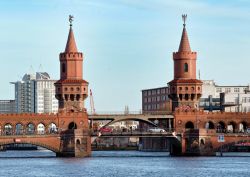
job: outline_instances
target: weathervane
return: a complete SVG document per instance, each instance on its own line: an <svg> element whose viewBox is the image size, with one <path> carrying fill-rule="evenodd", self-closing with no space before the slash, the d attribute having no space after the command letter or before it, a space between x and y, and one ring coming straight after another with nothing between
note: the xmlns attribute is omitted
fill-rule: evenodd
<svg viewBox="0 0 250 177"><path fill-rule="evenodd" d="M72 24L74 16L73 15L69 15L69 18L70 26L72 26Z"/></svg>
<svg viewBox="0 0 250 177"><path fill-rule="evenodd" d="M184 28L186 24L187 14L183 14L182 17L183 23Z"/></svg>

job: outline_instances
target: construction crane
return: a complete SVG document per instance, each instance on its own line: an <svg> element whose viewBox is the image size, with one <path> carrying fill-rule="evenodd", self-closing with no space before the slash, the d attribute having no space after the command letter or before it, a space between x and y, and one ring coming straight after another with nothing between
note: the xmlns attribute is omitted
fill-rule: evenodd
<svg viewBox="0 0 250 177"><path fill-rule="evenodd" d="M92 91L90 88L90 103L91 113L92 115L95 114L94 100L93 99Z"/></svg>

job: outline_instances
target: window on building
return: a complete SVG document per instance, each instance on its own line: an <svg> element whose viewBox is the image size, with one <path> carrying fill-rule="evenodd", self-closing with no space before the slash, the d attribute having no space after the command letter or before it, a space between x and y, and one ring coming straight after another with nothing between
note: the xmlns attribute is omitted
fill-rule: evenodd
<svg viewBox="0 0 250 177"><path fill-rule="evenodd" d="M184 72L188 72L188 64L186 62L184 65Z"/></svg>
<svg viewBox="0 0 250 177"><path fill-rule="evenodd" d="M62 72L65 73L66 71L66 67L64 62L62 65Z"/></svg>
<svg viewBox="0 0 250 177"><path fill-rule="evenodd" d="M222 91L222 88L216 88L216 92L219 93L223 92Z"/></svg>
<svg viewBox="0 0 250 177"><path fill-rule="evenodd" d="M148 93L149 97L151 94L151 90L149 90Z"/></svg>
<svg viewBox="0 0 250 177"><path fill-rule="evenodd" d="M231 91L231 88L225 88L225 92L228 93L232 92Z"/></svg>
<svg viewBox="0 0 250 177"><path fill-rule="evenodd" d="M234 88L234 92L239 92L240 91L239 88Z"/></svg>

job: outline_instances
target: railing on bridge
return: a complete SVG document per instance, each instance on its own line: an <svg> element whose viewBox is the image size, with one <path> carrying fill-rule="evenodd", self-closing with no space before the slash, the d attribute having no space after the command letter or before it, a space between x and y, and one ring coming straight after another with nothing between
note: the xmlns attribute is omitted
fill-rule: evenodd
<svg viewBox="0 0 250 177"><path fill-rule="evenodd" d="M6 132L6 130L2 132L0 132L0 136L19 136L34 135L53 135L58 134L62 131L56 129L55 130L43 131L24 131L26 130L16 132L14 131L9 131L7 130Z"/></svg>

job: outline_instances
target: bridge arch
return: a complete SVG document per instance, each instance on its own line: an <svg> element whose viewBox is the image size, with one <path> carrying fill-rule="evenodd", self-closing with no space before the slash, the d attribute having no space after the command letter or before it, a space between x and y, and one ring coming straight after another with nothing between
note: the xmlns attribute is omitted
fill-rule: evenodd
<svg viewBox="0 0 250 177"><path fill-rule="evenodd" d="M50 122L47 126L48 132L51 133L57 133L58 129L58 127L56 123L52 122Z"/></svg>
<svg viewBox="0 0 250 177"><path fill-rule="evenodd" d="M226 126L224 122L223 121L219 121L217 125L217 132L221 133L224 132L225 132Z"/></svg>
<svg viewBox="0 0 250 177"><path fill-rule="evenodd" d="M15 133L16 135L20 135L24 133L25 128L23 124L21 122L17 122L19 123L16 123L15 128Z"/></svg>
<svg viewBox="0 0 250 177"><path fill-rule="evenodd" d="M115 119L103 126L104 127L111 125L118 122L127 121L140 121L145 123L149 125L153 125L153 126L157 127L157 125L151 121L145 119L139 118L125 118L116 120Z"/></svg>
<svg viewBox="0 0 250 177"><path fill-rule="evenodd" d="M239 132L242 133L246 131L248 127L248 123L245 121L243 121L239 123L238 126Z"/></svg>
<svg viewBox="0 0 250 177"><path fill-rule="evenodd" d="M40 122L36 127L38 135L39 134L45 134L46 132L46 127L44 123Z"/></svg>
<svg viewBox="0 0 250 177"><path fill-rule="evenodd" d="M205 128L208 129L215 129L215 126L213 122L211 121L209 121L205 123Z"/></svg>
<svg viewBox="0 0 250 177"><path fill-rule="evenodd" d="M1 142L0 145L2 146L14 144L28 144L42 147L55 153L57 153L61 150L58 148L56 148L40 142L23 141L19 143L20 142L13 142L7 141L5 142Z"/></svg>
<svg viewBox="0 0 250 177"><path fill-rule="evenodd" d="M4 124L4 128L3 126L4 130L4 135L11 135L13 132L13 125L11 123L8 123Z"/></svg>
<svg viewBox="0 0 250 177"><path fill-rule="evenodd" d="M26 126L26 134L35 134L36 128L35 124L33 122L29 122Z"/></svg>
<svg viewBox="0 0 250 177"><path fill-rule="evenodd" d="M227 132L234 133L236 132L236 124L237 126L236 122L232 121L230 121L227 125Z"/></svg>

